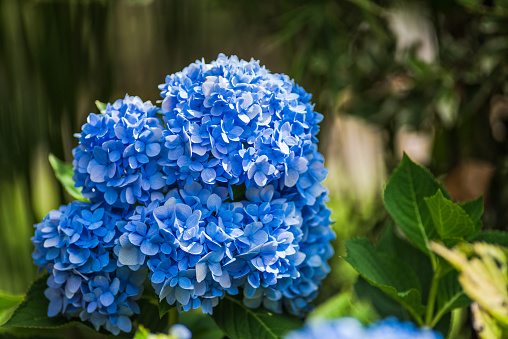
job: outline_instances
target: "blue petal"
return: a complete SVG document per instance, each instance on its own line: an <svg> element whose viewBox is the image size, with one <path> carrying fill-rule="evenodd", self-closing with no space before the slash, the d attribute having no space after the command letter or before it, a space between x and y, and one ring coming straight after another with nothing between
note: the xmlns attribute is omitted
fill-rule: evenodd
<svg viewBox="0 0 508 339"><path fill-rule="evenodd" d="M208 271L207 266L207 264L203 262L199 262L201 263L197 263L195 268L196 270L196 279L198 283L204 280L206 277Z"/></svg>
<svg viewBox="0 0 508 339"><path fill-rule="evenodd" d="M261 187L265 186L268 180L266 176L261 172L256 172L254 175L254 179L256 183L259 187Z"/></svg>
<svg viewBox="0 0 508 339"><path fill-rule="evenodd" d="M132 329L132 324L130 319L126 316L120 315L118 318L117 325L122 331L126 332L130 332Z"/></svg>
<svg viewBox="0 0 508 339"><path fill-rule="evenodd" d="M148 157L152 157L157 156L160 152L161 148L160 144L156 143L151 143L146 146L146 154Z"/></svg>
<svg viewBox="0 0 508 339"><path fill-rule="evenodd" d="M98 163L102 165L106 165L108 161L108 156L107 154L101 147L95 146L93 151L93 155L95 159Z"/></svg>
<svg viewBox="0 0 508 339"><path fill-rule="evenodd" d="M133 266L140 264L138 260L139 256L139 250L137 247L130 245L126 245L121 248L118 254L118 259L120 263L120 264L124 265Z"/></svg>
<svg viewBox="0 0 508 339"><path fill-rule="evenodd" d="M214 183L216 177L216 173L214 169L208 168L206 168L201 172L201 176L203 181L208 184L210 184Z"/></svg>
<svg viewBox="0 0 508 339"><path fill-rule="evenodd" d="M187 218L186 223L187 228L193 228L198 226L201 216L201 212L200 210L196 210Z"/></svg>
<svg viewBox="0 0 508 339"><path fill-rule="evenodd" d="M62 298L53 300L49 303L48 312L48 316L51 317L55 316L62 310L63 304L63 299Z"/></svg>
<svg viewBox="0 0 508 339"><path fill-rule="evenodd" d="M159 246L150 242L146 240L141 244L141 252L145 254L145 255L149 255L149 256L157 254L159 250Z"/></svg>
<svg viewBox="0 0 508 339"><path fill-rule="evenodd" d="M163 283L165 280L165 274L161 271L155 271L155 272L151 277L151 281L156 284Z"/></svg>
<svg viewBox="0 0 508 339"><path fill-rule="evenodd" d="M183 305L185 305L189 302L190 296L190 290L179 288L177 287L175 290L175 296L178 301L179 302Z"/></svg>
<svg viewBox="0 0 508 339"><path fill-rule="evenodd" d="M289 168L286 173L284 182L286 187L293 187L298 182L299 176L298 171L295 170L291 168Z"/></svg>
<svg viewBox="0 0 508 339"><path fill-rule="evenodd" d="M130 233L128 236L129 241L134 245L136 246L140 246L144 239L144 237L136 233Z"/></svg>
<svg viewBox="0 0 508 339"><path fill-rule="evenodd" d="M220 207L222 203L222 199L216 194L212 194L208 197L207 202L207 206L210 210L218 212Z"/></svg>
<svg viewBox="0 0 508 339"><path fill-rule="evenodd" d="M108 204L112 205L117 201L118 197L118 192L113 189L108 189L110 190L107 190L104 196L105 199Z"/></svg>
<svg viewBox="0 0 508 339"><path fill-rule="evenodd" d="M81 281L82 281L81 277L73 275L67 280L67 288L73 293L77 292L77 291L81 286Z"/></svg>
<svg viewBox="0 0 508 339"><path fill-rule="evenodd" d="M99 299L102 305L106 307L110 306L114 301L114 296L110 293L112 292L107 292L103 294L102 294Z"/></svg>
<svg viewBox="0 0 508 339"><path fill-rule="evenodd" d="M166 181L163 177L162 173L156 173L155 175L151 176L149 180L151 189L157 190L165 186L166 185Z"/></svg>

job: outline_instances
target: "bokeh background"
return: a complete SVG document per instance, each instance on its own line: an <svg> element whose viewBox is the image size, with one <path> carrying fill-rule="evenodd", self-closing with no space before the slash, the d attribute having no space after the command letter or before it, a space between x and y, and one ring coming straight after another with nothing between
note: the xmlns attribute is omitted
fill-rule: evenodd
<svg viewBox="0 0 508 339"><path fill-rule="evenodd" d="M31 259L33 226L51 210L72 200L58 184L48 161L49 152L70 163L72 149L78 145L72 133L79 132L89 112L96 112L94 101L112 102L128 93L155 102L160 99L157 86L169 74L176 72L197 59L214 60L220 52L246 59L259 59L271 72L286 73L313 95L316 110L324 114L319 146L330 172L326 184L329 189L337 237L331 273L324 283L317 303L337 293L350 291L356 275L339 257L344 254L343 240L357 236L379 237L387 217L380 199L385 180L405 151L443 180L455 200L462 201L484 194L486 203L484 220L485 228L507 229L508 215L508 0L317 0L313 1L293 0L67 0L0 0L0 291L23 294L37 273Z"/></svg>

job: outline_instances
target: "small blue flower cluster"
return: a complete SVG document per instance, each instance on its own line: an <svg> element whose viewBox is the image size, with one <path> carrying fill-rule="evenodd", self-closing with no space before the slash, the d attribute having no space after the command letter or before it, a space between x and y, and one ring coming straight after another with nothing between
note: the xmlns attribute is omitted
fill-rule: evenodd
<svg viewBox="0 0 508 339"><path fill-rule="evenodd" d="M346 317L325 321L315 321L309 324L302 329L290 333L284 338L289 339L315 339L330 338L353 339L362 339L366 338L373 339L442 339L441 334L426 328L417 328L410 322L401 322L394 318L389 318L372 325L368 327L364 327L357 319Z"/></svg>
<svg viewBox="0 0 508 339"><path fill-rule="evenodd" d="M117 335L121 330L127 332L131 330L130 316L140 311L136 301L141 295L146 274L141 271L135 272L125 268L119 268L112 254L113 247L119 236L118 224L122 223L124 210L117 210L107 205L102 206L76 201L68 205L61 206L58 211L51 211L37 227L32 241L36 247L33 253L34 262L42 268L47 268L50 273L47 283L49 288L45 292L45 296L50 300L48 315L54 316L60 313L78 316L84 321L89 319L98 331L101 326Z"/></svg>
<svg viewBox="0 0 508 339"><path fill-rule="evenodd" d="M321 183L327 175L323 157L317 151L317 135L322 115L314 111L308 94L285 75L272 74L256 61L247 62L222 55L210 64L199 61L166 78L166 83L159 86L163 100L160 108L131 96L107 105L101 114L91 114L78 137L81 144L73 150L74 180L90 203L76 202L52 212L36 227L34 262L51 273L46 296L51 300L49 314L75 314L99 327L103 325L113 333L130 330L129 315L140 311L136 303L146 271L159 298L186 311L200 307L204 313L211 313L223 295L243 293L244 303L250 307L263 306L280 313L284 307L292 314L304 314L317 294L319 284L329 271L327 260L334 254L330 242L335 237L330 226L330 211L326 208L327 190Z"/></svg>

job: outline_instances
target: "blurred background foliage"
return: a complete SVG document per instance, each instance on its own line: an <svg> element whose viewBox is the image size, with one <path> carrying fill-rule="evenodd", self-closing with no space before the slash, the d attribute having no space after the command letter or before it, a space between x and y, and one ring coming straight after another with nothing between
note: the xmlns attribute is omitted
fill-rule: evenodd
<svg viewBox="0 0 508 339"><path fill-rule="evenodd" d="M0 0L0 143L3 147L0 156L0 290L12 293L23 293L37 273L31 260L33 224L40 221L48 211L71 200L57 183L47 159L50 152L67 161L72 161L71 150L78 144L72 134L79 131L89 113L95 111L94 100L113 101L128 93L154 102L159 99L157 86L167 75L175 72L197 59L214 60L220 52L246 59L257 58L272 71L287 74L312 93L317 110L325 115L320 136L320 149L325 155L330 174L327 180L337 235L335 245L337 254L332 260L332 272L325 281L318 303L341 291L350 291L357 275L338 257L344 254L343 240L361 235L376 239L384 228L386 216L380 198L385 181L404 151L440 176L455 200L461 201L485 194L485 227L505 230L508 220L508 152L508 1L500 0L336 0L260 0L256 1L236 0Z"/></svg>

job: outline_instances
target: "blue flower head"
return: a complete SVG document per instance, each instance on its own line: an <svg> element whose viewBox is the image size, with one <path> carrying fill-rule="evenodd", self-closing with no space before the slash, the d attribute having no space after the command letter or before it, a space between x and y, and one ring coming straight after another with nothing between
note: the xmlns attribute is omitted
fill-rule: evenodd
<svg viewBox="0 0 508 339"><path fill-rule="evenodd" d="M217 60L208 64L198 61L180 72L166 77L166 83L159 86L163 98L162 108L167 126L165 133L166 144L171 150L164 170L168 175L167 183L198 181L207 184L232 185L245 183L246 187L264 187L270 183L280 187L294 187L300 178L307 170L310 160L314 159L312 146L317 142L318 124L322 119L322 115L314 111L309 95L285 75L273 74L253 60L247 62L234 56L229 58L221 54ZM311 186L319 176L310 182Z"/></svg>
<svg viewBox="0 0 508 339"><path fill-rule="evenodd" d="M373 339L390 339L394 338L401 339L442 339L443 337L438 333L426 328L418 328L413 324L409 322L401 322L394 318L389 318L365 328L357 319L348 317L324 321L314 321L301 329L290 333L284 338L289 339L313 339L330 338L353 339L362 339L366 338Z"/></svg>
<svg viewBox="0 0 508 339"><path fill-rule="evenodd" d="M145 203L161 197L160 191L165 185L165 180L159 161L167 157L164 147L163 126L161 120L156 117L157 108L149 102L142 103L141 98L126 96L124 100L118 100L113 104L108 104L103 114L90 114L87 122L82 128L82 132L76 135L79 139L80 145L73 150L76 187L82 187L82 194L93 202L105 202L112 206L123 207L131 206L138 202Z"/></svg>
<svg viewBox="0 0 508 339"><path fill-rule="evenodd" d="M116 266L110 249L114 246L115 241L120 235L117 225L124 218L123 211L112 208L106 204L92 204L77 201L70 204L61 206L59 210L51 211L40 224L35 225L36 229L35 234L32 238L35 249L32 255L36 265L42 268L46 268L50 271L54 270L59 272L72 271L84 275L95 272L115 270Z"/></svg>
<svg viewBox="0 0 508 339"><path fill-rule="evenodd" d="M314 111L311 96L285 75L271 73L254 60L248 61L222 55L209 64L199 61L168 77L160 87L162 99L161 109L130 95L109 105L101 114L90 114L78 136L80 145L73 150L74 180L90 203L74 202L48 214L41 223L36 225L33 256L35 264L51 272L45 296L50 300L48 315L62 314L91 322L97 328L103 327L115 334L132 329L130 316L140 311L136 301L141 292L143 280L147 275L160 300L177 305L179 310L199 309L210 314L225 294L243 294L243 303L249 307L263 306L275 312L282 312L284 308L292 314L303 315L309 310L322 280L330 270L327 261L333 254L330 242L335 236L330 227L330 212L325 206L328 192L322 183L327 174L323 156L317 152L317 136L322 115Z"/></svg>

